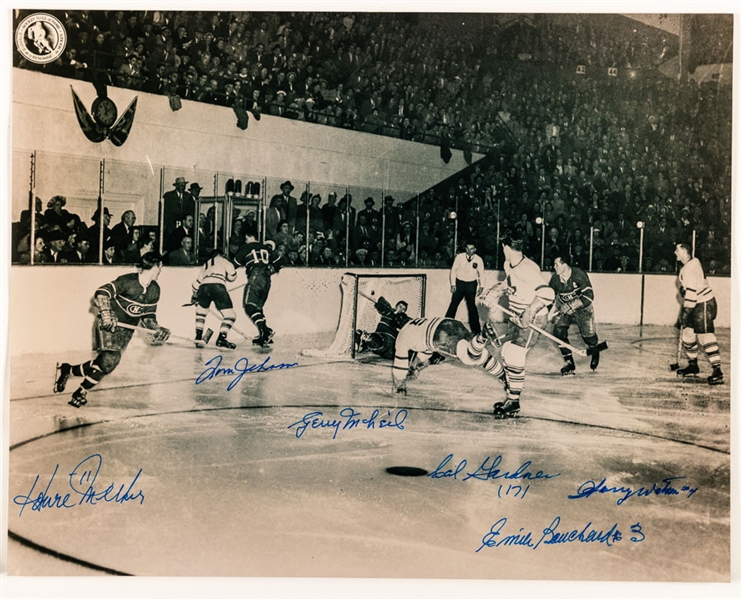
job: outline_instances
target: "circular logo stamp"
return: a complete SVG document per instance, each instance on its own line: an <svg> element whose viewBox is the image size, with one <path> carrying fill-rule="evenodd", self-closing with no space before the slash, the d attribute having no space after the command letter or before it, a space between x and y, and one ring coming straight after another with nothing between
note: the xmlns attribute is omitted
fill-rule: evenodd
<svg viewBox="0 0 741 599"><path fill-rule="evenodd" d="M39 64L47 64L53 62L63 53L67 43L67 33L61 21L54 16L44 13L35 13L25 18L18 26L15 36L16 47L22 56L31 62Z"/></svg>

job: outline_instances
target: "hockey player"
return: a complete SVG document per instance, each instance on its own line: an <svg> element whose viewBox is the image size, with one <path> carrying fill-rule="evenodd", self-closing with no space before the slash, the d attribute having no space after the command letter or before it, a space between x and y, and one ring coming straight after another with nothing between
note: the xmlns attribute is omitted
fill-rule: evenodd
<svg viewBox="0 0 741 599"><path fill-rule="evenodd" d="M401 329L396 340L392 373L392 380L395 392L406 395L407 391L407 382L416 378L418 372L431 362L431 357L437 353L457 358L464 365L481 367L489 373L499 378L504 384L504 367L486 348L487 341L496 334L490 322L484 325L482 332L475 334L471 333L462 322L448 318L418 318L410 321Z"/></svg>
<svg viewBox="0 0 741 599"><path fill-rule="evenodd" d="M248 282L244 290L243 303L245 312L255 325L259 333L257 337L253 339L253 344L265 347L272 342L274 331L267 326L263 308L268 297L271 285L271 274L279 271L281 264L281 258L274 251L274 246L261 243L257 240L257 232L253 226L245 232L246 244L239 249L235 257L235 263L245 266Z"/></svg>
<svg viewBox="0 0 741 599"><path fill-rule="evenodd" d="M555 295L553 291L545 282L537 264L523 255L523 240L519 238L506 237L501 240L505 259L504 268L506 279L485 292L486 303L498 302L499 297L504 294L509 295L509 309L516 314L510 321L507 341L502 344L501 355L506 377L506 401L494 403L494 414L500 418L516 416L520 408L519 399L524 386L526 358L528 350L536 344L539 335L529 324L543 328L547 320L548 310L554 301Z"/></svg>
<svg viewBox="0 0 741 599"><path fill-rule="evenodd" d="M54 387L54 393L63 393L70 376L83 377L81 385L73 394L69 404L77 409L87 404L87 392L94 387L119 364L123 350L127 347L134 330L117 326L119 323L134 326L140 326L153 331L153 344L162 344L170 337L170 331L157 323L156 309L160 296L160 288L157 281L162 265L162 258L158 252L148 252L143 255L137 272L121 276L97 289L94 295L93 301L98 311L98 317L95 328L95 349L97 356L92 360L73 366L67 363L63 363L57 366L57 376Z"/></svg>
<svg viewBox="0 0 741 599"><path fill-rule="evenodd" d="M722 384L724 380L720 365L720 351L714 331L714 320L717 314L717 304L714 294L705 277L700 260L692 257L690 245L680 242L675 249L675 257L683 265L679 273L680 291L683 297L683 302L679 320L683 348L688 358L688 365L676 371L678 376L688 376L700 374L697 361L698 351L698 341L713 369L712 373L707 380L710 385Z"/></svg>
<svg viewBox="0 0 741 599"><path fill-rule="evenodd" d="M222 316L219 335L215 343L216 347L227 349L235 349L236 345L227 340L228 333L236 320L236 313L233 307L233 303L226 287L226 282L234 282L238 276L234 265L217 250L214 250L199 272L197 279L193 282L191 303L195 305L195 343L197 347L204 347L203 332L208 311L212 303Z"/></svg>
<svg viewBox="0 0 741 599"><path fill-rule="evenodd" d="M386 359L392 360L394 356L394 346L400 329L412 319L406 313L408 306L407 302L403 301L397 302L394 308L384 297L380 296L375 304L375 308L382 317L373 333L360 330L356 331L357 351L361 353L368 350Z"/></svg>
<svg viewBox="0 0 741 599"><path fill-rule="evenodd" d="M550 280L549 284L555 293L555 302L548 319L554 322L553 335L565 343L569 342L568 331L571 324L575 322L586 345L592 348L598 344L598 337L596 333L593 304L594 298L594 292L588 275L582 270L576 267L572 267L568 258L564 256L554 258L554 273ZM560 350L566 365L560 370L563 376L575 374L575 364L571 349L561 346ZM599 351L591 355L590 367L594 371L599 363Z"/></svg>

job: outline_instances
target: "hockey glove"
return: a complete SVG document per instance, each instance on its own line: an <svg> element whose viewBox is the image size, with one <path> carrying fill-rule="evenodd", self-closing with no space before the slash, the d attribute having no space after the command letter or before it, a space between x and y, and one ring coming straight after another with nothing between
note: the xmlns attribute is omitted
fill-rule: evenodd
<svg viewBox="0 0 741 599"><path fill-rule="evenodd" d="M583 302L579 298L575 298L577 299L562 303L561 310L565 313L570 315L575 313L578 310L584 307Z"/></svg>
<svg viewBox="0 0 741 599"><path fill-rule="evenodd" d="M111 308L110 301L110 297L104 295L100 295L95 297L94 301L99 311L100 324L100 328L105 331L112 332L116 329L117 321L115 314Z"/></svg>
<svg viewBox="0 0 741 599"><path fill-rule="evenodd" d="M154 333L152 340L152 345L160 345L166 342L170 335L170 330L162 326L158 326Z"/></svg>
<svg viewBox="0 0 741 599"><path fill-rule="evenodd" d="M193 291L190 301L191 304L194 305L198 304L198 291Z"/></svg>

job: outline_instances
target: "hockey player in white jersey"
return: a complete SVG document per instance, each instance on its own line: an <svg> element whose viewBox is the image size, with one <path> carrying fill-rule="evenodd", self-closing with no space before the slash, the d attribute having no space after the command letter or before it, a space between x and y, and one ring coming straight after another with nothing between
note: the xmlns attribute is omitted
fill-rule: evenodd
<svg viewBox="0 0 741 599"><path fill-rule="evenodd" d="M504 367L486 348L487 342L495 333L491 323L486 323L480 333L476 334L471 333L462 322L449 318L415 318L403 326L396 339L392 377L395 393L407 394L407 382L416 378L419 371L430 364L430 358L436 353L456 358L465 365L482 367L486 371L504 382Z"/></svg>
<svg viewBox="0 0 741 599"><path fill-rule="evenodd" d="M481 295L490 308L495 308L501 296L505 294L509 297L509 310L515 313L516 317L511 317L507 341L502 344L501 357L506 378L506 397L504 402L494 403L494 414L500 418L516 416L520 408L520 396L524 386L526 359L527 353L537 342L539 335L529 324L535 325L542 329L547 321L548 311L555 299L555 293L544 280L538 265L523 254L523 242L520 238L506 237L502 240L505 261L504 268L506 279Z"/></svg>
<svg viewBox="0 0 741 599"><path fill-rule="evenodd" d="M712 374L707 378L710 385L722 384L724 380L720 365L721 361L719 348L714 329L714 320L717 315L717 304L714 294L705 277L700 261L692 256L690 246L685 243L678 243L675 249L675 257L683 265L679 273L679 282L683 301L679 321L683 349L688 359L688 365L676 371L678 376L694 376L699 374L698 357L699 343L713 369Z"/></svg>
<svg viewBox="0 0 741 599"><path fill-rule="evenodd" d="M197 279L193 282L191 303L196 306L195 317L195 343L197 347L204 347L203 333L206 317L212 303L221 314L222 318L219 335L215 343L216 347L224 349L233 349L237 346L227 340L228 333L236 320L236 315L231 298L226 287L226 283L235 281L237 277L237 272L232 262L223 256L218 250L214 250L199 272Z"/></svg>

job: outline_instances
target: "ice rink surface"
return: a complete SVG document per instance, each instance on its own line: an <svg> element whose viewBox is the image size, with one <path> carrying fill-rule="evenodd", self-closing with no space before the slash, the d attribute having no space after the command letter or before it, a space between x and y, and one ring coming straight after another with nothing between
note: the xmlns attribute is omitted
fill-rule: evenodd
<svg viewBox="0 0 741 599"><path fill-rule="evenodd" d="M498 421L492 415L492 404L503 399L503 389L496 379L450 360L422 371L405 396L391 394L391 363L364 359L354 362L302 357L299 349L327 345L331 338L278 337L269 352L236 337L237 350L221 354L220 368L233 368L240 357L252 364L297 364L287 369L205 377L218 354L213 347L131 345L116 371L88 395L89 405L77 410L66 403L81 379L71 379L64 394L51 393L56 361L86 361L93 354L25 355L11 361L9 484L9 574L357 577L677 581L728 581L730 576L730 331L718 331L726 384L709 387L710 366L700 355L701 378L681 381L668 367L676 361L677 331L669 327L602 326L598 332L609 345L596 372L589 371L589 359L576 356L577 376L560 377L562 361L555 345L543 337L529 354L520 418ZM17 497L72 493L71 504L78 500L72 478L88 475L99 467L94 491L123 486L137 499L34 510ZM385 469L396 466L424 469L428 476L396 476ZM603 490L572 499L587 488ZM572 342L583 346L572 328Z"/></svg>

